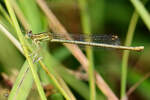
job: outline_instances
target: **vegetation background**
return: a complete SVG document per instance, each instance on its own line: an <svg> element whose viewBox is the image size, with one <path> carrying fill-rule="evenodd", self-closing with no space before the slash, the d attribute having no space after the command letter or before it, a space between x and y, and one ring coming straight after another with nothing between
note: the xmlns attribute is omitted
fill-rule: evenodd
<svg viewBox="0 0 150 100"><path fill-rule="evenodd" d="M149 90L150 92L150 82L149 78L150 74L150 46L149 32L150 28L150 18L149 14L150 6L150 1L130 0L65 0L1 0L0 3L0 100L26 100L24 99L33 100L65 100L63 99L72 100L101 100L105 99L116 100L120 99L139 100L150 100ZM144 50L140 52L132 51L131 52L119 50L102 48L93 48L81 49L83 53L78 49L73 46L64 46L58 43L43 42L40 46L40 51L38 56L43 58L37 62L33 63L34 57L28 56L36 50L36 48L30 40L23 38L28 30L31 30L35 33L49 31L56 33L68 33L80 34L84 33L89 34L114 34L119 36L122 45L133 46L145 46ZM94 70L97 72L94 77ZM21 43L22 49L18 43ZM88 58L89 63L86 62ZM14 40L19 40L19 42Z"/></svg>

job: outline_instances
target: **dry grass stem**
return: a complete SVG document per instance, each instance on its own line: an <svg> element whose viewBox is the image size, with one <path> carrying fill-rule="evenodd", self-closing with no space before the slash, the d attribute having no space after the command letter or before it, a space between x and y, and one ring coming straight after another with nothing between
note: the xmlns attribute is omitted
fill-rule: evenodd
<svg viewBox="0 0 150 100"><path fill-rule="evenodd" d="M150 77L150 72L146 74L146 76L145 74L143 78L136 83L127 91L126 95L129 97L135 90L140 84L148 78Z"/></svg>
<svg viewBox="0 0 150 100"><path fill-rule="evenodd" d="M12 34L8 31L7 30L1 23L0 25L0 29L10 40L18 49L19 51L20 49L20 51L23 55L23 50L21 46L21 45L18 40L16 40Z"/></svg>

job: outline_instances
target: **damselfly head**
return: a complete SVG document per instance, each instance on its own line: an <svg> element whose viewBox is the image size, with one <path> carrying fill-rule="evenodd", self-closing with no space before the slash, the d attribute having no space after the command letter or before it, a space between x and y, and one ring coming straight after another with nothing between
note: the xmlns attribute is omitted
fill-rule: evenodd
<svg viewBox="0 0 150 100"><path fill-rule="evenodd" d="M33 34L32 35L32 31L30 31L26 33L25 37L27 38L31 38Z"/></svg>
<svg viewBox="0 0 150 100"><path fill-rule="evenodd" d="M117 35L113 35L112 34L111 39L112 44L116 45L120 45L120 40L118 36Z"/></svg>
<svg viewBox="0 0 150 100"><path fill-rule="evenodd" d="M118 36L116 35L112 35L112 40L117 40L118 38Z"/></svg>

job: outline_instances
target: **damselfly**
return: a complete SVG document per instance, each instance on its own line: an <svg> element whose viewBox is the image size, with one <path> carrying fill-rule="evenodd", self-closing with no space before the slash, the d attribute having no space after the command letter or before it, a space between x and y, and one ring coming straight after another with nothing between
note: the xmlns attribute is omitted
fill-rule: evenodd
<svg viewBox="0 0 150 100"><path fill-rule="evenodd" d="M112 48L116 49L127 50L140 51L144 49L144 46L140 46L134 47L124 46L118 45L118 38L119 40L118 36L114 35L91 35L87 36L81 35L77 37L81 39L77 40L74 40L68 37L67 38L64 36L60 34L56 34L48 32L44 32L36 34L32 34L32 31L31 31L27 33L27 37L31 38L35 43L40 43L42 41L49 40L47 41L54 42L64 43L75 44L89 46L101 47L106 48ZM74 38L77 35L73 35ZM105 41L105 42L103 41L104 39Z"/></svg>

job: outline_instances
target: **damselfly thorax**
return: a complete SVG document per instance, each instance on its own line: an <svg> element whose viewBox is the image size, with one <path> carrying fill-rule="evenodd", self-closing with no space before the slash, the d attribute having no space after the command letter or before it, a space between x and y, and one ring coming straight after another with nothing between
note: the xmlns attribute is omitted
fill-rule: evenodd
<svg viewBox="0 0 150 100"><path fill-rule="evenodd" d="M48 34L44 33L46 34L43 33L33 34L31 30L30 32L27 33L28 38L32 39L35 43L37 43L41 41L51 40L52 39L52 35L50 34Z"/></svg>

